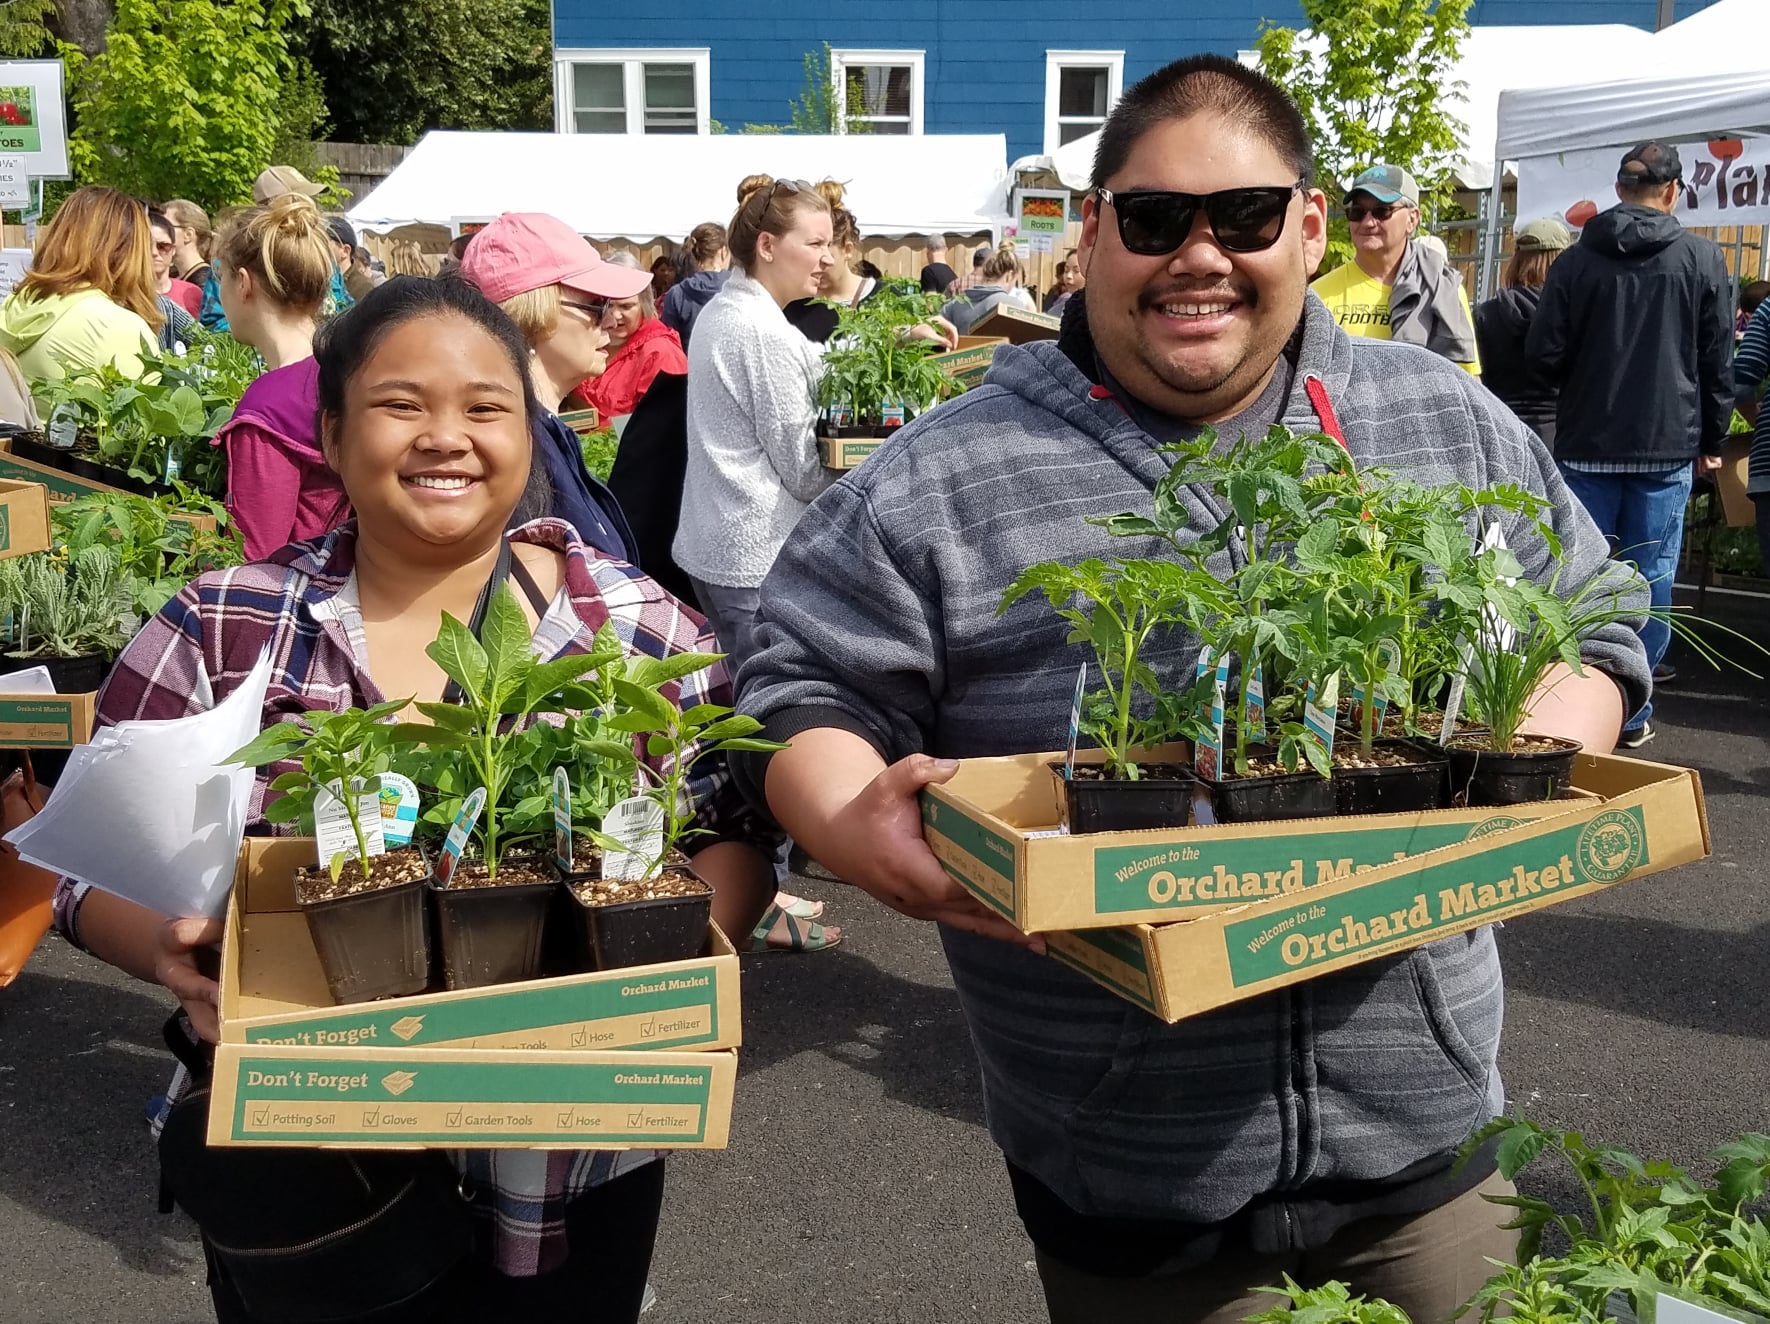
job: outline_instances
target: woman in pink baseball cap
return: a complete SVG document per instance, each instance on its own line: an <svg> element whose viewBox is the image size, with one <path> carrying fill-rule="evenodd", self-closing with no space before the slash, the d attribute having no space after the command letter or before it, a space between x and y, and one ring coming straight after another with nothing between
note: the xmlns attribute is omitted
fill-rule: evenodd
<svg viewBox="0 0 1770 1324"><path fill-rule="evenodd" d="M553 514L573 524L584 541L616 559L636 563L636 542L614 496L586 467L577 435L556 416L561 403L578 383L602 374L607 362L603 316L609 300L631 298L650 285L651 274L606 263L594 248L560 219L541 213L505 213L474 235L460 261L459 274L502 308L520 328L530 347L530 369L537 394L546 408L541 448L553 486Z"/></svg>

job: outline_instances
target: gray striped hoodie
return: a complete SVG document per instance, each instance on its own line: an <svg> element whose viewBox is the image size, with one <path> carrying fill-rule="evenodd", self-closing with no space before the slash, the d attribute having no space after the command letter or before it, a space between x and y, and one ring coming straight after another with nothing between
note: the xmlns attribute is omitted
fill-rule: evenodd
<svg viewBox="0 0 1770 1324"><path fill-rule="evenodd" d="M997 942L943 929L945 949L982 1066L989 1129L1007 1157L1084 1215L1216 1223L1250 1207L1270 1213L1254 1240L1275 1249L1317 1241L1292 1214L1319 1191L1352 1192L1446 1165L1448 1155L1502 1104L1496 1059L1503 1016L1502 982L1492 931L1483 929L1169 1026L1052 960ZM1028 598L998 620L997 599L1023 566L1046 559L1159 555L1159 545L1128 545L1083 522L1083 516L1146 508L1166 465L1150 438L1077 365L1094 363L1083 309L1065 318L1064 341L1000 347L983 387L913 423L818 499L799 522L762 589L758 653L741 671L742 706L781 736L813 726L843 726L867 737L889 761L919 750L951 758L1061 749L1075 676L1084 653L1044 603ZM1566 589L1605 575L1626 586L1635 572L1609 559L1605 542L1534 435L1464 371L1422 348L1348 337L1312 294L1296 344L1297 368L1282 420L1299 431L1319 430L1304 381L1322 381L1357 462L1389 467L1428 483L1516 483L1551 497L1566 550ZM1631 629L1617 624L1590 642L1586 655L1622 683L1629 712L1647 697L1645 656ZM1530 575L1546 578L1550 561L1541 537L1521 520L1505 530ZM1185 638L1149 660L1177 683L1190 675L1198 643ZM1206 492L1192 492L1198 530L1213 528L1224 514Z"/></svg>

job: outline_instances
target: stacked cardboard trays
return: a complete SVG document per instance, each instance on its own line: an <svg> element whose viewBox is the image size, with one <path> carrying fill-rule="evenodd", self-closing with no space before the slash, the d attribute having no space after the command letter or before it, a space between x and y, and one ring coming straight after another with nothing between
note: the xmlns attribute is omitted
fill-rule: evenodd
<svg viewBox="0 0 1770 1324"><path fill-rule="evenodd" d="M11 438L0 438L0 480L37 484L44 488L47 502L51 506L65 504L96 493L111 495L132 495L123 489L45 465L12 453ZM200 530L215 531L218 522L210 515L175 511L169 518L190 524Z"/></svg>
<svg viewBox="0 0 1770 1324"><path fill-rule="evenodd" d="M967 389L980 384L992 362L996 346L1009 341L1005 335L959 336L954 350L930 356L930 360Z"/></svg>
<svg viewBox="0 0 1770 1324"><path fill-rule="evenodd" d="M332 1005L307 926L294 901L293 874L316 858L312 838L248 839L242 848L227 918L222 960L221 1041L216 1050L208 1139L213 1145L482 1148L724 1148L727 1142L741 1029L736 952L715 926L703 956L687 961L341 1006Z"/></svg>
<svg viewBox="0 0 1770 1324"><path fill-rule="evenodd" d="M66 695L22 695L5 693L5 678L0 676L0 748L29 749L65 748L91 739L94 693ZM48 550L52 542L49 508L52 495L45 483L35 478L0 477L0 560Z"/></svg>
<svg viewBox="0 0 1770 1324"><path fill-rule="evenodd" d="M965 760L951 782L925 789L921 802L926 841L949 874L1023 931L1043 933L1052 955L1169 1022L1703 858L1711 849L1700 783L1691 770L1609 756L1580 756L1571 798L1531 805L1070 836L1059 833L1058 790L1048 765L1065 757L1059 753ZM1184 748L1168 747L1153 757L1186 759ZM1099 762L1105 755L1091 750L1078 761Z"/></svg>

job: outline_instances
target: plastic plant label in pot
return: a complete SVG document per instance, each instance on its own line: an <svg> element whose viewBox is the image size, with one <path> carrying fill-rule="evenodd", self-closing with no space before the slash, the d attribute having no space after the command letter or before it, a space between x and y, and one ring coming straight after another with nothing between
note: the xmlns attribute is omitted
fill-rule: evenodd
<svg viewBox="0 0 1770 1324"><path fill-rule="evenodd" d="M606 880L637 881L647 878L659 865L664 853L665 812L662 806L648 796L634 796L614 804L604 817L602 832L622 848L605 847L602 875Z"/></svg>

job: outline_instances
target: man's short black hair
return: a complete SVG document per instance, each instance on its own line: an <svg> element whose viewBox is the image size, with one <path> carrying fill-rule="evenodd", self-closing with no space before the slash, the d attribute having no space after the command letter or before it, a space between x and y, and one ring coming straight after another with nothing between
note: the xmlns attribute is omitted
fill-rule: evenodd
<svg viewBox="0 0 1770 1324"><path fill-rule="evenodd" d="M1096 149L1091 184L1098 189L1124 165L1139 139L1161 123L1211 111L1245 126L1269 143L1306 187L1314 183L1314 160L1308 130L1300 112L1285 90L1264 74L1221 55L1205 54L1180 59L1141 79L1123 95L1106 118Z"/></svg>

